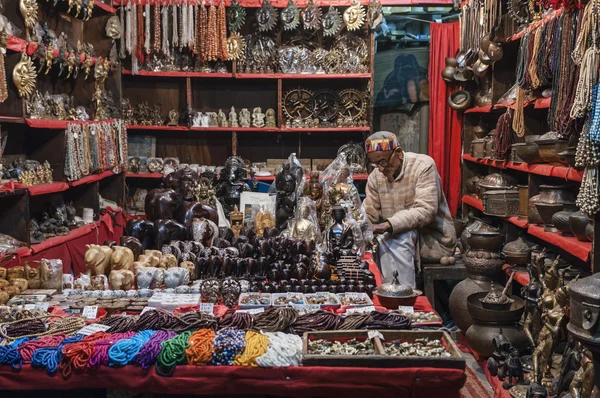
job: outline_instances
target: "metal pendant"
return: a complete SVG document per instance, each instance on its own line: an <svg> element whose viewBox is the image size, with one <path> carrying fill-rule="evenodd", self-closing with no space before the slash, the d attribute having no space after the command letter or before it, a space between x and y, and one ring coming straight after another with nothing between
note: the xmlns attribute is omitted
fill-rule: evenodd
<svg viewBox="0 0 600 398"><path fill-rule="evenodd" d="M366 14L364 9L357 0L352 0L352 5L346 9L343 15L343 19L348 31L352 31L360 29L364 25Z"/></svg>
<svg viewBox="0 0 600 398"><path fill-rule="evenodd" d="M267 32L272 30L276 26L278 16L277 11L274 7L269 0L264 0L262 6L256 12L256 19L259 26L259 31L263 32Z"/></svg>
<svg viewBox="0 0 600 398"><path fill-rule="evenodd" d="M227 19L230 31L235 32L239 31L244 24L245 20L246 12L245 8L240 5L236 0L233 0L228 10L227 15Z"/></svg>
<svg viewBox="0 0 600 398"><path fill-rule="evenodd" d="M23 53L19 62L14 67L12 76L13 82L17 89L20 97L29 98L33 93L36 87L36 79L37 73L35 67L32 62L30 57Z"/></svg>
<svg viewBox="0 0 600 398"><path fill-rule="evenodd" d="M233 60L237 60L242 58L244 53L245 45L245 39L237 32L232 32L230 36L227 40L227 47L228 51L229 59Z"/></svg>
<svg viewBox="0 0 600 398"><path fill-rule="evenodd" d="M295 29L299 26L300 20L300 11L297 5L294 0L289 0L287 6L281 13L281 18L283 25L284 30L291 30Z"/></svg>
<svg viewBox="0 0 600 398"><path fill-rule="evenodd" d="M315 30L319 28L321 24L322 12L321 8L313 1L315 0L310 0L306 8L301 12L302 20L305 29L311 30Z"/></svg>
<svg viewBox="0 0 600 398"><path fill-rule="evenodd" d="M322 26L325 36L335 36L340 31L342 24L342 19L341 15L338 10L334 6L330 6L327 13L324 16L322 20Z"/></svg>

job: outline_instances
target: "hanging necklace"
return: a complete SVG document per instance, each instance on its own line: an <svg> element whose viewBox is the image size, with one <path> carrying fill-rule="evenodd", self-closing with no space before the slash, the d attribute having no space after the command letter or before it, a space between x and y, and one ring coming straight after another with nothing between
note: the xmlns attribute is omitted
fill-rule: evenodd
<svg viewBox="0 0 600 398"><path fill-rule="evenodd" d="M218 37L219 57L221 61L225 61L229 59L228 53L227 42L226 12L225 7L224 1L222 0L221 1L218 8Z"/></svg>
<svg viewBox="0 0 600 398"><path fill-rule="evenodd" d="M153 9L153 21L154 25L153 46L153 52L156 54L160 53L161 49L161 20L160 5L156 4Z"/></svg>
<svg viewBox="0 0 600 398"><path fill-rule="evenodd" d="M173 49L175 49L179 46L178 23L178 14L179 12L177 4L175 4L171 7L172 13L172 41Z"/></svg>

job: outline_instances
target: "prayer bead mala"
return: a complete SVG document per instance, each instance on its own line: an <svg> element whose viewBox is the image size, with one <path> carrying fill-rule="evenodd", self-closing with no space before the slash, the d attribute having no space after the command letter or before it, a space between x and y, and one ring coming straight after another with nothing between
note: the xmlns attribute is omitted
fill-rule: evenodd
<svg viewBox="0 0 600 398"><path fill-rule="evenodd" d="M360 329L366 324L371 321L371 317L369 313L354 313L349 315L344 318L342 324L338 328L338 330L355 330Z"/></svg>
<svg viewBox="0 0 600 398"><path fill-rule="evenodd" d="M313 313L308 313L300 316L289 328L290 332L296 334L303 334L304 332L330 330L335 330L343 323L343 319L334 313L321 310Z"/></svg>
<svg viewBox="0 0 600 398"><path fill-rule="evenodd" d="M62 359L62 350L65 345L72 343L76 343L80 341L84 338L84 335L78 334L64 339L58 347L45 347L37 349L33 354L31 363L33 367L41 368L45 368L50 376L56 372Z"/></svg>
<svg viewBox="0 0 600 398"><path fill-rule="evenodd" d="M89 363L89 367L97 367L101 365L108 366L109 362L108 352L111 346L117 342L123 339L127 339L131 337L136 333L133 332L129 332L125 333L116 333L111 335L105 339L99 340L95 343L94 351L90 358Z"/></svg>
<svg viewBox="0 0 600 398"><path fill-rule="evenodd" d="M207 41L207 61L216 61L218 57L219 53L217 37L218 33L217 28L217 11L215 6L212 3L208 12L207 35L206 39Z"/></svg>
<svg viewBox="0 0 600 398"><path fill-rule="evenodd" d="M240 313L236 312L236 313L225 316L219 323L219 328L231 327L235 327L239 329L252 329L254 322L255 318L252 314L244 313Z"/></svg>
<svg viewBox="0 0 600 398"><path fill-rule="evenodd" d="M219 58L223 61L229 60L227 44L227 39L226 12L224 2L221 0L218 9L218 25L217 29L218 33L218 40Z"/></svg>
<svg viewBox="0 0 600 398"><path fill-rule="evenodd" d="M292 308L282 307L280 308L272 308L268 311L258 314L255 318L254 329L258 331L268 332L285 331L295 322L298 316L298 311Z"/></svg>
<svg viewBox="0 0 600 398"><path fill-rule="evenodd" d="M19 346L19 352L22 359L23 363L30 363L34 352L39 348L46 347L58 347L67 336L63 334L58 334L60 335L47 336L37 339L28 341L23 344Z"/></svg>
<svg viewBox="0 0 600 398"><path fill-rule="evenodd" d="M302 358L302 340L299 336L280 332L273 333L262 333L269 338L269 346L266 353L256 359L257 365L263 367L277 367L300 366Z"/></svg>
<svg viewBox="0 0 600 398"><path fill-rule="evenodd" d="M152 49L156 54L160 53L161 47L161 19L160 6L156 3L153 8L153 20L154 26L153 45Z"/></svg>
<svg viewBox="0 0 600 398"><path fill-rule="evenodd" d="M411 325L410 319L404 315L396 313L388 312L380 312L374 311L370 313L372 320L366 325L366 329L391 329L395 330L410 329Z"/></svg>
<svg viewBox="0 0 600 398"><path fill-rule="evenodd" d="M243 353L239 355L233 360L232 365L239 366L246 366L257 367L256 359L264 354L268 351L269 343L269 339L267 335L248 330L245 335L246 344Z"/></svg>
<svg viewBox="0 0 600 398"><path fill-rule="evenodd" d="M201 62L206 62L208 59L208 13L204 3L201 6L200 10L199 25L200 23L199 32L200 35L196 39L199 44L199 50L198 54Z"/></svg>

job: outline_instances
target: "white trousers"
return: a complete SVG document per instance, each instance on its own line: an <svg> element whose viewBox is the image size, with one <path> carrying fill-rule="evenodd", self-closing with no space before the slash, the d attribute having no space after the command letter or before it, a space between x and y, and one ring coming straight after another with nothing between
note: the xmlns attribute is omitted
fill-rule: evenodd
<svg viewBox="0 0 600 398"><path fill-rule="evenodd" d="M405 284L414 288L416 287L415 264L415 257L417 246L418 232L413 230L394 236L388 233L378 236L378 265L382 273L383 283L391 283L393 280L393 271L397 270L399 275L398 279L401 284Z"/></svg>

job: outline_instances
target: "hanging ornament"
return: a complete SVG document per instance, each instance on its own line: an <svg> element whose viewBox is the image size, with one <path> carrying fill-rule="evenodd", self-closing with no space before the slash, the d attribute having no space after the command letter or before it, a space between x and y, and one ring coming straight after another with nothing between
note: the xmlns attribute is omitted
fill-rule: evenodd
<svg viewBox="0 0 600 398"><path fill-rule="evenodd" d="M227 47L228 51L229 59L233 60L237 60L241 58L244 52L245 46L245 41L243 37L237 32L232 32L230 36L227 40Z"/></svg>
<svg viewBox="0 0 600 398"><path fill-rule="evenodd" d="M24 20L24 24L26 29L26 37L28 41L35 26L38 21L38 5L36 0L19 0L19 9L22 16Z"/></svg>
<svg viewBox="0 0 600 398"><path fill-rule="evenodd" d="M271 4L269 0L264 0L262 5L256 12L256 19L259 25L259 31L266 32L271 30L276 26L278 16L277 11L273 5Z"/></svg>
<svg viewBox="0 0 600 398"><path fill-rule="evenodd" d="M368 7L368 15L369 27L374 30L381 23L383 19L382 12L382 6L379 0L371 0Z"/></svg>
<svg viewBox="0 0 600 398"><path fill-rule="evenodd" d="M235 32L239 31L242 26L244 25L246 13L245 9L235 0L233 0L228 10L227 15L227 19L230 31Z"/></svg>
<svg viewBox="0 0 600 398"><path fill-rule="evenodd" d="M360 29L363 25L365 21L366 14L364 9L357 0L352 0L352 5L346 9L343 15L343 19L348 31L352 31Z"/></svg>
<svg viewBox="0 0 600 398"><path fill-rule="evenodd" d="M341 15L338 10L334 6L330 6L327 13L324 16L322 20L322 26L325 36L333 36L339 33L342 25L342 19Z"/></svg>
<svg viewBox="0 0 600 398"><path fill-rule="evenodd" d="M23 53L19 62L14 67L12 76L13 78L13 82L17 89L20 97L28 98L32 94L36 87L36 80L37 72L29 56L25 53Z"/></svg>
<svg viewBox="0 0 600 398"><path fill-rule="evenodd" d="M283 25L284 30L291 30L295 29L299 26L300 20L300 11L297 5L294 0L289 0L287 6L281 13L281 18Z"/></svg>
<svg viewBox="0 0 600 398"><path fill-rule="evenodd" d="M321 8L312 0L310 0L306 8L302 12L302 18L303 24L305 29L311 30L315 30L319 28L321 23L322 13Z"/></svg>

